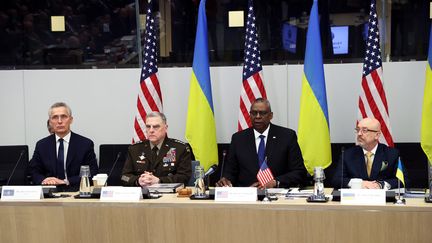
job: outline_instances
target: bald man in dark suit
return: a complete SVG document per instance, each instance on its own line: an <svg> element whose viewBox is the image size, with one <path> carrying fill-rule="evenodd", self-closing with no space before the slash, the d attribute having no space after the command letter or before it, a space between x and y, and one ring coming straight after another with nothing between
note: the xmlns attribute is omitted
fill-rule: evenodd
<svg viewBox="0 0 432 243"><path fill-rule="evenodd" d="M399 153L397 149L389 147L387 145L379 143L379 138L381 135L381 127L379 121L374 118L365 118L359 122L355 130L357 135L357 143L358 145L346 150L344 154L343 161L340 159L337 169L332 181L335 188L346 187L351 187L351 180L355 178L362 179L362 189L388 189L397 188L398 184L398 180L396 177ZM342 162L343 164L343 173L342 170Z"/></svg>

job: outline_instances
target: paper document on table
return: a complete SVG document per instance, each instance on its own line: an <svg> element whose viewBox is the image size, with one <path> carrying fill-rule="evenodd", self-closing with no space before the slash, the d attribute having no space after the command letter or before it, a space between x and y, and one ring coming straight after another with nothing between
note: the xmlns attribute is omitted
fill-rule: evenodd
<svg viewBox="0 0 432 243"><path fill-rule="evenodd" d="M288 191L288 189L282 188L268 188L267 191L269 194L273 194L286 195L286 194Z"/></svg>
<svg viewBox="0 0 432 243"><path fill-rule="evenodd" d="M286 198L306 198L312 195L313 193L313 189L300 190L299 188L289 188L286 194Z"/></svg>

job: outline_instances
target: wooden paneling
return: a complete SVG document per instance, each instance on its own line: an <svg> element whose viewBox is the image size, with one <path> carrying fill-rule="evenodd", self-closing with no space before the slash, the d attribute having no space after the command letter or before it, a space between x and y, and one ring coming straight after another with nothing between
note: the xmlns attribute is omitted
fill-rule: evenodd
<svg viewBox="0 0 432 243"><path fill-rule="evenodd" d="M383 206L348 206L333 202L322 204L307 204L304 199L292 200L281 199L271 203L219 203L212 201L194 201L176 198L172 195L166 195L158 200L145 200L135 203L108 203L95 200L57 199L46 199L39 202L0 202L0 230L1 242L162 242L172 243L193 242L417 242L428 242L429 230L428 222L432 217L432 205L426 204L420 199L408 199L406 206L397 206L390 204Z"/></svg>

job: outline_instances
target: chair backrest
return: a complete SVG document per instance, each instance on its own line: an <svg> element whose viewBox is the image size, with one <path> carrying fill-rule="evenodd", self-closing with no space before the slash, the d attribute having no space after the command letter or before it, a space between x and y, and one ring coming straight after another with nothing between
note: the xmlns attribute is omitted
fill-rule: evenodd
<svg viewBox="0 0 432 243"><path fill-rule="evenodd" d="M27 145L9 145L7 146L0 146L0 185L6 185L8 179L11 175L13 169L18 162L17 167L10 181L10 185L25 185L29 184L28 165L29 164L28 147ZM20 156L23 151L23 155L20 159Z"/></svg>
<svg viewBox="0 0 432 243"><path fill-rule="evenodd" d="M187 186L194 186L195 181L196 177L195 179L195 172L194 174L195 168L195 167L200 165L200 162L195 160L192 160L191 166L192 168L192 174Z"/></svg>
<svg viewBox="0 0 432 243"><path fill-rule="evenodd" d="M107 185L112 186L122 186L121 179L121 172L123 168L126 158L129 144L102 144L99 148L99 173L109 174L110 171L114 163L119 152L121 153L120 157L117 163L113 169L112 174L108 177Z"/></svg>

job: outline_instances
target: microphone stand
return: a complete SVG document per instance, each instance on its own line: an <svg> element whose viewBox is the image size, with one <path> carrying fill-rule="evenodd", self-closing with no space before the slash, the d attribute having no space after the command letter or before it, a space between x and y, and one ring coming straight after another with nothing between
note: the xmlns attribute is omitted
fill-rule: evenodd
<svg viewBox="0 0 432 243"><path fill-rule="evenodd" d="M114 162L111 168L104 184L104 187L106 187L108 182L109 177L110 178L113 171L118 161L121 156L122 152L118 152L118 153Z"/></svg>
<svg viewBox="0 0 432 243"><path fill-rule="evenodd" d="M397 205L405 205L406 203L405 199L401 199L400 185L400 181L398 178L398 195L396 200L394 204Z"/></svg>
<svg viewBox="0 0 432 243"><path fill-rule="evenodd" d="M343 173L344 167L344 147L342 147L341 150L341 180L340 189L344 188L343 187L343 185L344 171Z"/></svg>
<svg viewBox="0 0 432 243"><path fill-rule="evenodd" d="M226 150L223 150L222 161L220 176L219 180L223 177L224 167L226 154L227 154Z"/></svg>
<svg viewBox="0 0 432 243"><path fill-rule="evenodd" d="M24 154L25 150L22 150L18 159L11 173L11 174L8 179L6 185L10 185L9 184L14 174L16 169L22 158Z"/></svg>

